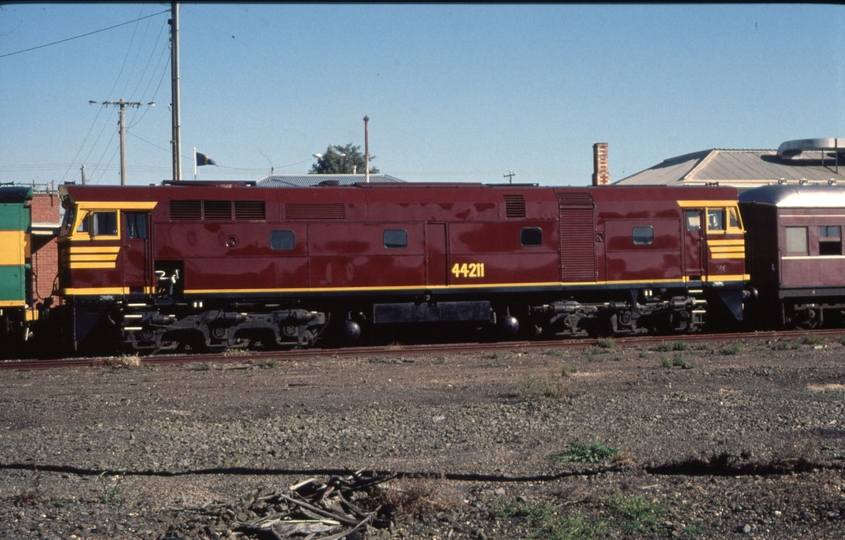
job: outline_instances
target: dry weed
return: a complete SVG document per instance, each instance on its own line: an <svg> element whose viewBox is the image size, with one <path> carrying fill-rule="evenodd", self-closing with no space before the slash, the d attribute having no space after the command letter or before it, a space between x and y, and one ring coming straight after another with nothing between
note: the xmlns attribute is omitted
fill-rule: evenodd
<svg viewBox="0 0 845 540"><path fill-rule="evenodd" d="M140 356L136 355L125 355L120 357L119 357L118 361L119 365L130 367L140 367L142 364Z"/></svg>
<svg viewBox="0 0 845 540"><path fill-rule="evenodd" d="M419 518L434 515L439 512L453 510L464 504L463 498L458 490L444 481L433 478L423 478L419 479L402 479L375 487L370 494L375 503L382 507L382 512L399 521L410 518Z"/></svg>
<svg viewBox="0 0 845 540"><path fill-rule="evenodd" d="M822 455L820 449L819 434L811 432L809 433L802 433L794 435L784 442L784 446L775 456L775 462L779 462L794 471L800 471L807 470L811 468L822 461Z"/></svg>
<svg viewBox="0 0 845 540"><path fill-rule="evenodd" d="M634 467L634 461L631 456L629 451L621 451L610 459L611 465L618 468L623 469L629 469Z"/></svg>

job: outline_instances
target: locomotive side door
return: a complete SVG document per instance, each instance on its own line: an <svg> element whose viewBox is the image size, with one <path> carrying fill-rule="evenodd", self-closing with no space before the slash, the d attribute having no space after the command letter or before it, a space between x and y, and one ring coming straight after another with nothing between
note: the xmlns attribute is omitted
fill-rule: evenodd
<svg viewBox="0 0 845 540"><path fill-rule="evenodd" d="M704 258L702 254L705 245L704 238L704 229L702 228L704 209L689 209L684 212L685 227L684 248L685 276L694 281L701 280L706 277L706 270L704 266Z"/></svg>
<svg viewBox="0 0 845 540"><path fill-rule="evenodd" d="M562 282L595 282L597 278L595 205L590 192L557 192L559 211L560 253L560 274Z"/></svg>
<svg viewBox="0 0 845 540"><path fill-rule="evenodd" d="M449 275L447 271L446 228L446 223L427 223L425 227L425 234L426 252L425 256L426 264L426 278L428 286L444 286L448 284L447 280Z"/></svg>
<svg viewBox="0 0 845 540"><path fill-rule="evenodd" d="M149 270L149 214L144 212L123 212L122 257L123 277L124 287L128 288L131 294L151 293L150 287L152 286Z"/></svg>

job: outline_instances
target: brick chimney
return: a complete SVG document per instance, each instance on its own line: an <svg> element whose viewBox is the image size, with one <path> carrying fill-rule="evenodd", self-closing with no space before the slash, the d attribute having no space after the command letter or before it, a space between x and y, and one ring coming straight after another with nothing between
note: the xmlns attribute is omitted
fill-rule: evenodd
<svg viewBox="0 0 845 540"><path fill-rule="evenodd" d="M597 143L593 145L593 152L594 172L592 176L592 186L610 185L610 176L608 168L608 143Z"/></svg>

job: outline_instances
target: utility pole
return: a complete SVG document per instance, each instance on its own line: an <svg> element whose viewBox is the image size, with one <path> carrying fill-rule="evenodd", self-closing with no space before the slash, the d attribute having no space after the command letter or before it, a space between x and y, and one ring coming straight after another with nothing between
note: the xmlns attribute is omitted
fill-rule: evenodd
<svg viewBox="0 0 845 540"><path fill-rule="evenodd" d="M120 151L121 185L126 185L126 154L125 131L125 106L135 107L139 107L144 104L141 102L130 102L124 101L121 97L120 101L106 101L102 102L102 105L114 105L119 107ZM155 102L150 102L146 104L150 106L155 106ZM96 101L91 100L88 104L96 104Z"/></svg>
<svg viewBox="0 0 845 540"><path fill-rule="evenodd" d="M171 2L171 17L170 21L171 29L171 67L172 89L171 103L172 117L172 149L173 181L181 181L182 174L181 153L181 134L180 105L180 80L179 57L179 4L176 2Z"/></svg>
<svg viewBox="0 0 845 540"><path fill-rule="evenodd" d="M86 184L85 167L85 166L83 163L81 166L81 184L84 185Z"/></svg>
<svg viewBox="0 0 845 540"><path fill-rule="evenodd" d="M510 171L507 173L503 174L503 177L505 177L509 178L509 183L512 184L512 179L515 175L514 171Z"/></svg>

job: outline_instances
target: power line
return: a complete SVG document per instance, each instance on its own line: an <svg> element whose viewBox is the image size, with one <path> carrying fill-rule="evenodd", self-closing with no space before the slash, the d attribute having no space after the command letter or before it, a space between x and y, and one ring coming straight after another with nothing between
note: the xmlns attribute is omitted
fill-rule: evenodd
<svg viewBox="0 0 845 540"><path fill-rule="evenodd" d="M167 72L170 61L169 54L157 87L152 97L149 101L155 101L155 99ZM140 119L135 120L134 115L132 116L133 123L127 128L130 129L142 121L149 108L144 108ZM156 68L157 69L161 62L161 60L164 56L164 53L168 52L166 47L163 51ZM153 79L151 78L149 83L142 95L146 95L146 94ZM172 150L168 150L169 153Z"/></svg>
<svg viewBox="0 0 845 540"><path fill-rule="evenodd" d="M3 58L55 45L92 35L116 28L169 12L169 10L164 11L112 26L77 36L46 44L6 54L0 55L0 58Z"/></svg>
<svg viewBox="0 0 845 540"><path fill-rule="evenodd" d="M170 148L166 148L162 147L143 138L131 132L127 131L127 134L140 140L143 142L147 143L149 145L169 153L172 151Z"/></svg>
<svg viewBox="0 0 845 540"><path fill-rule="evenodd" d="M101 108L94 120L76 155L62 177L62 182L63 182L74 166L78 157L81 153L90 137L99 117L102 108ZM113 94L119 82L119 80L123 72L135 38L135 34L137 33L137 28L136 28L129 46L127 52L113 86L108 95ZM91 147L91 148L83 161L83 163L87 162L91 155L94 151L105 130L109 123L105 123L100 131L98 136ZM116 26L120 26L137 22L141 20L150 18L163 13L168 13L166 11L139 18ZM145 109L140 119L133 123L134 125L140 122L147 112L148 108ZM91 172L92 176L98 171L96 166ZM160 41L161 35L160 31L157 41ZM167 52L167 47L165 46L162 52ZM114 135L109 142L109 146L114 139ZM105 152L109 149L104 150L103 158L105 156ZM161 57L159 58L159 65L161 61ZM161 79L159 82L159 88L161 84ZM156 95L158 91L158 87L156 88ZM143 11L143 5L142 7L141 14ZM162 78L163 80L164 73L163 72ZM154 54L155 49L154 47L153 52ZM154 101L154 97L153 99L149 101Z"/></svg>

